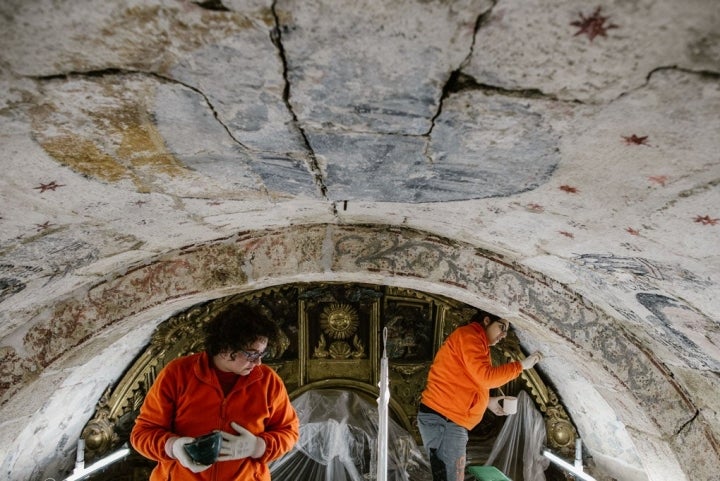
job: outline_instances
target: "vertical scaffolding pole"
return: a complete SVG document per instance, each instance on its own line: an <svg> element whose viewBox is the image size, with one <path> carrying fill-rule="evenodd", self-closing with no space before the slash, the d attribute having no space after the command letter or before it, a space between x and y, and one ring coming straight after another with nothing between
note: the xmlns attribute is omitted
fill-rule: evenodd
<svg viewBox="0 0 720 481"><path fill-rule="evenodd" d="M383 353L381 358L379 387L378 408L379 421L378 426L377 451L377 466L376 481L387 481L387 465L388 443L388 409L390 397L389 386L388 361L386 352L387 332L387 326L383 330Z"/></svg>

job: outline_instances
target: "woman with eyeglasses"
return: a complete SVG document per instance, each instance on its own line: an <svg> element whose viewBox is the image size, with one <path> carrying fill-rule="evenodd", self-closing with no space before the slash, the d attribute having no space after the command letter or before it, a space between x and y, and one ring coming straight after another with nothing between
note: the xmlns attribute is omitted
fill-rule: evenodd
<svg viewBox="0 0 720 481"><path fill-rule="evenodd" d="M541 354L536 352L519 362L512 362L497 366L492 365L490 347L506 337L509 327L509 321L493 316L477 314L468 325L459 327L449 335L438 351L431 366L418 410L417 421L422 440L429 457L434 481L463 481L465 477L466 451L468 434L481 420L487 408L498 416L507 415L500 403L501 397L490 397L490 389L497 388L518 377L524 369L529 369L541 360Z"/></svg>
<svg viewBox="0 0 720 481"><path fill-rule="evenodd" d="M130 437L133 447L144 456L158 462L150 476L150 481L243 480L271 480L267 464L289 451L297 441L299 433L298 419L281 378L261 361L267 353L268 343L274 342L278 333L277 326L251 305L241 304L230 307L205 325L205 351L173 360L162 369L146 396Z"/></svg>

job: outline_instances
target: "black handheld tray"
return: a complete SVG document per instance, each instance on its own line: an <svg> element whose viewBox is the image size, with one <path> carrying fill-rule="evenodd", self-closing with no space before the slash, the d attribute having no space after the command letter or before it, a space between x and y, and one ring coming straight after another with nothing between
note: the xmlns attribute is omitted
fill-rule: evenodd
<svg viewBox="0 0 720 481"><path fill-rule="evenodd" d="M197 463L203 465L212 465L217 459L219 454L222 441L221 433L219 432L213 432L196 438L193 442L185 444L183 447L190 457Z"/></svg>

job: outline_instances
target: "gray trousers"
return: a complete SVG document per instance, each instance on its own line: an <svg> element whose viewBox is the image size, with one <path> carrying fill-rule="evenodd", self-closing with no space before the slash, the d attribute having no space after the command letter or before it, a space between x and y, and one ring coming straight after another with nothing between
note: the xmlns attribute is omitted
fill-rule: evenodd
<svg viewBox="0 0 720 481"><path fill-rule="evenodd" d="M417 416L418 428L430 461L434 481L463 481L466 461L466 451L468 439L468 430L436 414L423 412L419 412Z"/></svg>

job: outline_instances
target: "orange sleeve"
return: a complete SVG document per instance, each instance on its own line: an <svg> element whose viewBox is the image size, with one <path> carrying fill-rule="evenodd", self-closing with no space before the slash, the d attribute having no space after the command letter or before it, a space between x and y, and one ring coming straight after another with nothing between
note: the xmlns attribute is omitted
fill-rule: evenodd
<svg viewBox="0 0 720 481"><path fill-rule="evenodd" d="M272 379L268 391L268 401L271 406L271 416L266 424L265 431L259 435L266 442L266 450L259 460L266 462L275 460L292 449L299 437L299 421L296 412L291 403L289 397L282 381L273 370Z"/></svg>
<svg viewBox="0 0 720 481"><path fill-rule="evenodd" d="M518 377L522 371L522 367L521 363L516 361L496 366L492 365L491 355L487 343L479 343L476 338L470 339L466 336L462 336L459 340L459 349L462 354L461 358L465 365L464 367L471 381L476 389L490 389L499 387Z"/></svg>
<svg viewBox="0 0 720 481"><path fill-rule="evenodd" d="M165 450L165 445L168 439L177 435L172 432L172 424L175 408L173 388L175 384L171 370L166 367L159 374L146 396L130 436L130 442L137 451L146 457L157 461L170 459Z"/></svg>

